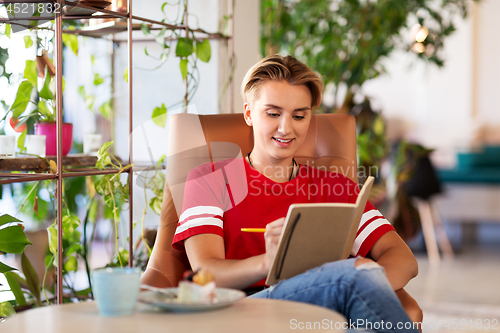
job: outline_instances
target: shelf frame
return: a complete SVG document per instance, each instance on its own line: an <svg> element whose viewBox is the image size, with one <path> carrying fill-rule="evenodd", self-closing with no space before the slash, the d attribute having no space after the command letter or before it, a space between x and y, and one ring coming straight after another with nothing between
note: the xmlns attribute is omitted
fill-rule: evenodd
<svg viewBox="0 0 500 333"><path fill-rule="evenodd" d="M63 106L62 102L63 80L62 70L63 68L63 61L62 20L62 15L56 15L55 24L55 36L56 40L54 52L55 54L55 67L56 71L55 75L56 85L56 120L57 136L56 140L57 146L57 193L56 197L57 203L57 267L56 281L57 289L56 295L58 304L62 304L63 300L63 277L62 273L63 253L63 245L62 240L63 236L62 213L63 201L62 203L63 187L62 150L63 140L62 136L63 128ZM57 0L57 2L62 9L63 0Z"/></svg>
<svg viewBox="0 0 500 333"><path fill-rule="evenodd" d="M128 77L129 99L129 165L133 165L133 48L133 38L132 34L133 30L132 0L127 0L128 10L128 14L129 16L127 21L128 31ZM132 171L129 175L129 246L129 267L133 267L133 253L134 249L133 224L133 174Z"/></svg>
<svg viewBox="0 0 500 333"><path fill-rule="evenodd" d="M28 28L43 29L39 27L21 24L13 21L33 21L38 20L55 21L54 29L44 28L55 31L54 56L55 61L56 99L57 157L57 170L55 174L49 173L14 173L0 172L0 185L48 180L53 180L57 182L56 209L56 223L58 232L57 237L57 262L62 263L63 246L62 241L62 185L65 178L92 176L95 175L116 174L120 171L115 169L107 169L101 170L93 169L71 170L70 172L63 170L62 139L63 110L62 99L62 88L63 48L62 33L72 33L63 30L63 20L88 19L121 18L127 20L127 40L110 40L114 42L128 42L128 82L129 104L129 165L132 165L133 157L133 63L133 20L150 23L173 30L183 30L187 33L192 32L204 34L200 39L218 39L227 40L228 44L230 69L231 71L234 64L234 16L233 0L228 0L228 11L231 15L228 21L230 33L226 36L220 33L210 33L202 29L190 29L186 18L183 26L175 25L132 15L132 8L133 0L128 0L128 13L122 13L88 6L65 0L0 0L0 5L5 5L19 3L57 3L61 9L64 4L94 10L102 15L82 16L75 16L55 15L55 17L7 18L0 18L0 23L17 24ZM148 169L148 166L132 166L122 170L121 173L129 173L129 266L133 268L133 254L134 248L133 239L133 180L134 172ZM62 265L58 264L56 275L56 304L63 304L63 288ZM232 74L230 74L229 89L229 107L230 113L234 113L233 101L234 85ZM148 42L152 40L139 39L135 42Z"/></svg>

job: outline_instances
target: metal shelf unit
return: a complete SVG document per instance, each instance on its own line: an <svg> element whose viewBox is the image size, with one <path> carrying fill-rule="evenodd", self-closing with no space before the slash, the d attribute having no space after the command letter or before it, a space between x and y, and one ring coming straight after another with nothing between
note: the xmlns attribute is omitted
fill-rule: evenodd
<svg viewBox="0 0 500 333"><path fill-rule="evenodd" d="M98 175L117 173L117 170L85 170L73 172L63 172L62 137L62 95L63 79L62 75L63 61L63 47L62 34L70 31L63 31L62 20L119 18L126 19L127 28L123 30L128 32L127 40L120 40L128 43L128 82L129 104L129 159L128 164L132 164L133 156L133 85L132 52L133 41L132 33L134 29L133 20L149 23L170 29L190 31L186 18L183 25L174 25L133 15L132 6L133 0L128 0L128 12L124 13L92 7L69 1L61 0L27 0L23 1L13 0L0 0L0 5L20 3L57 3L61 9L65 4L92 10L101 15L83 16L73 16L57 15L51 18L44 17L16 18L0 18L0 23L12 23L12 21L55 20L55 37L54 50L56 86L56 100L57 154L56 158L57 170L56 174L38 174L0 173L0 186L6 184L46 180L57 180L57 194L62 194L62 182L64 178ZM133 259L133 183L132 179L134 171L144 169L140 167L130 167L121 172L129 173L129 257ZM201 29L190 30L207 36L199 39L222 39L227 40L230 57L228 58L232 68L234 49L233 37L234 25L232 14L229 18L229 35L225 36L219 33L210 33ZM57 262L62 264L62 229L62 195L57 195L56 201L57 213L57 228L58 232L57 243ZM57 265L56 286L57 305L63 303L63 288L62 265ZM230 112L233 113L233 98L234 86L231 78L229 85L229 98ZM92 35L80 30L75 30L70 33L94 37L103 37L98 35ZM233 14L233 0L228 0L228 12ZM129 266L133 267L133 260L129 260ZM28 28L37 28L32 26L20 24ZM141 38L139 41L144 42Z"/></svg>

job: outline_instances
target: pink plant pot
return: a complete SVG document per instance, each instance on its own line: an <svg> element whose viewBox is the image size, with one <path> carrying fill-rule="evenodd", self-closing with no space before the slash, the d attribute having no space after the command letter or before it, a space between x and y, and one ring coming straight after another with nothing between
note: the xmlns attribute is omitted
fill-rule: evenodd
<svg viewBox="0 0 500 333"><path fill-rule="evenodd" d="M40 135L46 135L46 155L51 156L57 155L57 137L56 122L41 122L36 124L35 125L35 134ZM67 155L71 149L73 141L73 125L69 123L63 123L62 144L62 152L63 156Z"/></svg>

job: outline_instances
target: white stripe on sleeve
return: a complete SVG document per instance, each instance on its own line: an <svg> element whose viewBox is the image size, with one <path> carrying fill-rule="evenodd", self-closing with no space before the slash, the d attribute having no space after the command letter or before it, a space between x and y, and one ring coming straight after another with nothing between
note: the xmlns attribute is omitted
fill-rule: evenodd
<svg viewBox="0 0 500 333"><path fill-rule="evenodd" d="M369 211L364 213L362 216L360 223L358 227L358 231L366 222L374 217L378 216L383 217L383 216L377 209L373 209Z"/></svg>
<svg viewBox="0 0 500 333"><path fill-rule="evenodd" d="M355 239L351 253L354 256L356 256L361 246L368 236L376 229L381 226L385 224L390 224L387 220L381 217L381 218L371 221Z"/></svg>
<svg viewBox="0 0 500 333"><path fill-rule="evenodd" d="M219 207L213 206L198 206L190 208L189 208L184 211L179 218L180 223L189 217L204 214L211 214L215 216L223 216L223 211L224 210Z"/></svg>
<svg viewBox="0 0 500 333"><path fill-rule="evenodd" d="M204 217L200 218L195 218L186 222L182 225L178 226L175 233L178 234L183 232L191 228L201 226L217 226L221 228L223 228L223 221L220 219L212 217Z"/></svg>

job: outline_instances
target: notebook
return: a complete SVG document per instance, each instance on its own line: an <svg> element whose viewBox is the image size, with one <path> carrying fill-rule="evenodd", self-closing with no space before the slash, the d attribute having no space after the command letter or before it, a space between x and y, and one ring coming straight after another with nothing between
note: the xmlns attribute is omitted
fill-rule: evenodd
<svg viewBox="0 0 500 333"><path fill-rule="evenodd" d="M373 177L368 177L358 196L356 204L340 203L322 203L292 204L289 208L274 260L267 277L266 284L272 285L282 280L287 279L328 262L344 259L349 257L374 179Z"/></svg>

